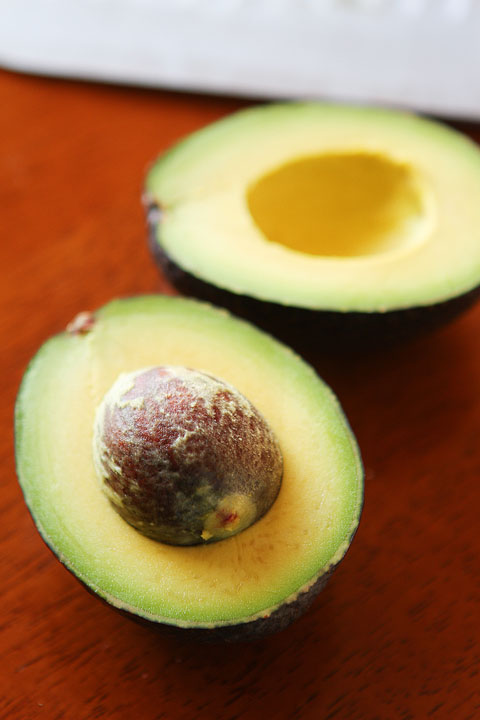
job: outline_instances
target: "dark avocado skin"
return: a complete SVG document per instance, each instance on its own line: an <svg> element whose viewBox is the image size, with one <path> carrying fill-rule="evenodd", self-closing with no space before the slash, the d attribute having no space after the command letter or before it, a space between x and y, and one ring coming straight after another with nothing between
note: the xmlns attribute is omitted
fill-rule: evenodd
<svg viewBox="0 0 480 720"><path fill-rule="evenodd" d="M319 593L324 589L336 566L335 565L319 578L310 589L300 594L294 602L279 606L271 615L236 624L205 628L193 627L186 628L154 621L115 607L99 596L87 585L80 581L90 594L100 598L107 605L115 610L123 616L145 627L156 630L163 635L178 639L201 643L231 643L250 642L261 639L285 629L306 612L310 607Z"/></svg>
<svg viewBox="0 0 480 720"><path fill-rule="evenodd" d="M185 271L171 259L157 241L157 227L161 220L161 211L155 203L149 202L146 207L150 250L156 263L173 285L183 294L205 300L215 305L219 305L265 329L287 343L307 349L314 347L329 352L346 349L360 351L395 345L433 331L448 323L473 305L480 298L480 286L456 297L430 305L380 312L340 312L310 309L283 305L231 292L204 281Z"/></svg>

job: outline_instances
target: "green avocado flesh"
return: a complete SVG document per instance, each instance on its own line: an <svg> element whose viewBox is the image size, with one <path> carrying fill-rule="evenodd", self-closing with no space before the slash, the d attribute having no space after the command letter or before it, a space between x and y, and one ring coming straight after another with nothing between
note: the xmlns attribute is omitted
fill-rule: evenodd
<svg viewBox="0 0 480 720"><path fill-rule="evenodd" d="M258 107L235 114L195 133L157 160L146 178L147 200L162 211L154 242L177 267L201 281L230 292L281 305L317 310L369 313L432 305L464 294L480 285L480 151L472 141L443 125L411 115L386 110L307 103L290 103Z"/></svg>
<svg viewBox="0 0 480 720"><path fill-rule="evenodd" d="M270 613L308 588L344 556L358 523L363 495L363 472L356 443L335 396L308 365L286 347L250 325L208 305L177 298L148 296L114 301L100 309L82 332L65 332L47 341L31 362L21 386L16 407L16 444L18 475L27 502L40 533L58 557L89 588L115 606L154 621L186 627L210 627L244 622ZM101 490L95 474L92 446L94 416L103 396L121 373L158 365L194 367L229 382L254 403L274 431L283 453L284 475L279 495L265 516L242 533L213 544L185 547L166 545L143 536L116 513Z"/></svg>

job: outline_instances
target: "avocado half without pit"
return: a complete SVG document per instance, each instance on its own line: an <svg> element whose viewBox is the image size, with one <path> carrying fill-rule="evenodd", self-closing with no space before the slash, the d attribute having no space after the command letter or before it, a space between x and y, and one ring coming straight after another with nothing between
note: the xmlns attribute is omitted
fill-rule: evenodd
<svg viewBox="0 0 480 720"><path fill-rule="evenodd" d="M348 548L359 521L363 496L363 473L358 447L336 398L311 367L280 342L222 310L187 299L147 296L112 302L91 315L81 315L66 331L47 341L33 359L23 379L16 405L16 448L18 475L27 503L42 537L61 561L95 594L133 617L213 639L252 639L285 627L308 607Z"/></svg>
<svg viewBox="0 0 480 720"><path fill-rule="evenodd" d="M443 323L468 306L477 298L480 279L480 151L471 140L444 125L408 114L377 109L309 103L294 103L257 107L240 112L203 129L176 145L153 165L145 181L152 253L179 290L219 303L284 335L293 329L329 330L329 340L367 337L394 340Z"/></svg>

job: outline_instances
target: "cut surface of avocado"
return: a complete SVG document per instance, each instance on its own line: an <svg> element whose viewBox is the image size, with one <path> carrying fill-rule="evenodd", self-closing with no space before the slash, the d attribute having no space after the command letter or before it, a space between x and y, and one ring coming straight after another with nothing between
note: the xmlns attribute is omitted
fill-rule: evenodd
<svg viewBox="0 0 480 720"><path fill-rule="evenodd" d="M65 332L46 342L27 369L19 394L16 412L16 444L18 475L30 510L43 537L64 564L87 586L113 605L141 617L177 626L206 628L245 622L268 614L305 591L342 559L358 523L362 504L363 475L357 444L334 395L307 364L283 345L253 327L207 305L188 300L147 296L115 301L102 308L89 321L86 332ZM284 474L280 492L266 516L238 535L210 545L179 547L164 544L143 536L116 513L101 490L95 474L92 439L95 411L106 392L120 374L155 365L179 365L203 370L230 383L251 400L267 420L280 443L284 461Z"/></svg>
<svg viewBox="0 0 480 720"><path fill-rule="evenodd" d="M480 284L480 152L475 143L448 127L413 115L377 109L293 102L244 110L195 133L157 160L146 178L148 200L162 211L155 233L155 244L182 271L221 290L280 305L315 310L372 313L437 304L471 291Z"/></svg>

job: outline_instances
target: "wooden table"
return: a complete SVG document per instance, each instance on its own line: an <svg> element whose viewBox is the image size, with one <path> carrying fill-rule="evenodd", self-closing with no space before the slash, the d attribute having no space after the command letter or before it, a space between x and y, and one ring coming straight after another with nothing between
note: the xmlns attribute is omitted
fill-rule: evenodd
<svg viewBox="0 0 480 720"><path fill-rule="evenodd" d="M145 169L156 154L183 135L243 105L242 101L48 80L2 73L0 77L0 192L2 237L1 392L2 513L1 534L2 609L0 711L2 719L125 719L220 720L283 718L374 720L433 718L464 720L480 717L480 480L480 305L440 332L402 348L355 359L310 358L340 396L362 449L366 470L366 502L360 529L344 563L307 615L284 633L245 646L201 646L163 637L116 614L85 592L44 546L25 507L14 473L12 415L16 390L28 360L47 336L61 330L78 311L97 307L115 295L173 291L157 273L148 255L140 197ZM462 127L480 141L480 126Z"/></svg>

